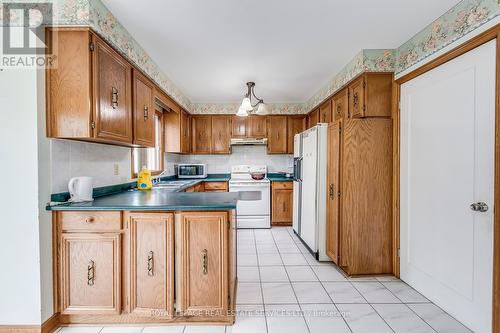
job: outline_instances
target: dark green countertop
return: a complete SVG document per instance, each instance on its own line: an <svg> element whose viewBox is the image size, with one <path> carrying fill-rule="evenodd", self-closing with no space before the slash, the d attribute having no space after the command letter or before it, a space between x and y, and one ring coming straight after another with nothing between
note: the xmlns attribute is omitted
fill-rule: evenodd
<svg viewBox="0 0 500 333"><path fill-rule="evenodd" d="M125 191L120 193L95 198L93 202L77 203L66 203L47 207L48 210L61 211L84 211L88 210L95 211L125 210L130 211L169 211L180 210L184 211L201 210L225 210L236 209L237 200L256 200L260 199L260 192L256 191L243 192L195 193L174 192L167 189L156 189L144 191L134 190Z"/></svg>
<svg viewBox="0 0 500 333"><path fill-rule="evenodd" d="M267 177L271 182L276 181L293 181L293 177L286 177L285 174L277 173L269 173L268 172Z"/></svg>

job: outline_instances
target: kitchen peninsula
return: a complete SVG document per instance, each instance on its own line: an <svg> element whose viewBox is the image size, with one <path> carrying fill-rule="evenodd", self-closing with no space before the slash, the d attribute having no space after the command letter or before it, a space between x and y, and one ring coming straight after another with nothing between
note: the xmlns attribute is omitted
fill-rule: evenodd
<svg viewBox="0 0 500 333"><path fill-rule="evenodd" d="M236 241L235 208L238 200L254 200L257 193L182 193L190 183L184 183L177 191L160 185L148 191L126 190L118 193L95 198L93 202L61 204L49 207L53 212L53 238L55 289L55 306L62 324L98 324L121 323L141 324L156 323L209 323L232 324L234 320L236 285Z"/></svg>

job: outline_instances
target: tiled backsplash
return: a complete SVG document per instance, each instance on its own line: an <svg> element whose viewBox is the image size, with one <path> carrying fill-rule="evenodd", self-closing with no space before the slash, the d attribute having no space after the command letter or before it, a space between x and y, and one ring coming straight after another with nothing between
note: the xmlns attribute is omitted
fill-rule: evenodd
<svg viewBox="0 0 500 333"><path fill-rule="evenodd" d="M94 187L98 187L123 183L134 181L131 177L131 148L66 140L51 140L52 178L52 193L66 192L69 178L81 176L89 176L94 178ZM165 167L168 175L174 175L174 164L181 163L207 163L208 173L229 173L231 165L248 164L259 164L268 165L268 172L291 172L293 168L293 155L268 155L265 146L232 146L232 155L187 155L165 154Z"/></svg>
<svg viewBox="0 0 500 333"><path fill-rule="evenodd" d="M232 146L232 155L180 155L180 163L206 163L207 167L208 173L229 173L232 165L248 164L253 165L268 165L268 172L291 172L293 169L293 155L281 155L267 154L266 146Z"/></svg>
<svg viewBox="0 0 500 333"><path fill-rule="evenodd" d="M67 185L70 178L81 176L89 176L94 178L94 187L98 187L123 183L132 182L131 173L131 149L126 147L122 147L100 144L75 141L61 140L51 140L52 180L52 193L67 192ZM165 164L167 171L167 175L174 175L174 164L179 162L179 156L175 154L165 154Z"/></svg>

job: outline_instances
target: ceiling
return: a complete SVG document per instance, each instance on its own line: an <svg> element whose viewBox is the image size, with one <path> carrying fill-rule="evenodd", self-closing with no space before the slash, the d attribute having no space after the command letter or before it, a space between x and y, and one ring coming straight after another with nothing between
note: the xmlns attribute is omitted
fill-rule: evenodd
<svg viewBox="0 0 500 333"><path fill-rule="evenodd" d="M229 0L152 0L141 2L134 0L103 0L103 2L182 92L194 103L223 103L240 101L246 90L245 81L256 81L255 93L269 103L285 103L304 102L323 86L362 49L387 48L396 48L456 4L458 0L300 0L255 0L251 1Z"/></svg>

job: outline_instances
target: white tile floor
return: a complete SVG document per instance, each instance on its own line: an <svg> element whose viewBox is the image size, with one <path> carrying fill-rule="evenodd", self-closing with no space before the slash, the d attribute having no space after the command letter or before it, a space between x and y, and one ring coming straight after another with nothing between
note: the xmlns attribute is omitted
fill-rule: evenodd
<svg viewBox="0 0 500 333"><path fill-rule="evenodd" d="M58 333L229 333L307 333L344 333L407 333L445 332L450 333L471 332L448 314L403 282L390 276L363 278L348 278L332 264L317 262L293 233L292 228L273 228L269 230L238 230L238 280L237 309L238 313L235 324L231 327L213 326L115 327L64 327Z"/></svg>

